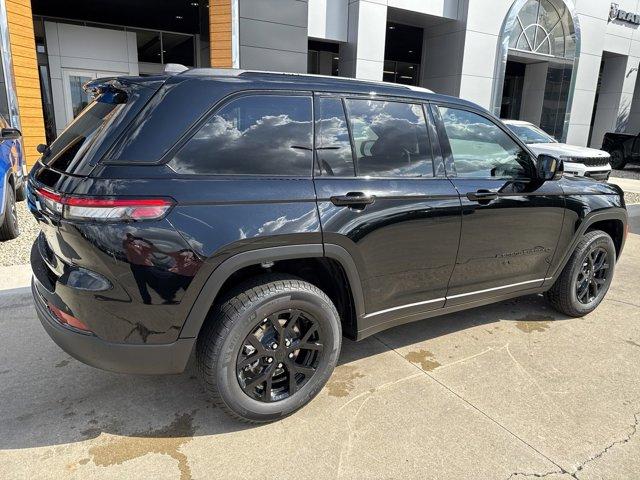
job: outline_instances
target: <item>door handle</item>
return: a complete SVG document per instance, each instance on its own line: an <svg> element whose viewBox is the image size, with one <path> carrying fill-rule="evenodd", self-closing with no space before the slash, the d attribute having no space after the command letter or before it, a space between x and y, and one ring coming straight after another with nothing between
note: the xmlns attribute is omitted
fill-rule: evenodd
<svg viewBox="0 0 640 480"><path fill-rule="evenodd" d="M466 195L468 199L472 201L476 201L480 203L487 203L498 198L498 192L493 192L489 190L479 190L475 192L468 192Z"/></svg>
<svg viewBox="0 0 640 480"><path fill-rule="evenodd" d="M332 203L337 206L363 207L369 204L374 203L375 197L366 194L362 192L350 192L345 195L335 196L329 197Z"/></svg>

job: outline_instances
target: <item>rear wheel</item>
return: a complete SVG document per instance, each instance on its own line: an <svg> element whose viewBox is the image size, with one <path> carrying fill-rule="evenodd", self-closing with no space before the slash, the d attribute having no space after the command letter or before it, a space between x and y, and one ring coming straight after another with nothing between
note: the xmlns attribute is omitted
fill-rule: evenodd
<svg viewBox="0 0 640 480"><path fill-rule="evenodd" d="M574 317L582 316L594 311L606 294L613 278L616 260L616 251L611 237L603 231L595 230L584 235L567 264L553 286L546 294L549 301L556 309L565 314Z"/></svg>
<svg viewBox="0 0 640 480"><path fill-rule="evenodd" d="M26 200L26 186L23 181L20 187L19 186L16 190L16 201L19 202Z"/></svg>
<svg viewBox="0 0 640 480"><path fill-rule="evenodd" d="M624 153L622 150L617 149L610 152L610 164L613 169L623 169L626 164Z"/></svg>
<svg viewBox="0 0 640 480"><path fill-rule="evenodd" d="M10 240L18 237L20 232L19 229L17 211L16 207L15 194L12 186L8 182L5 186L5 192L4 219L0 228L0 240Z"/></svg>
<svg viewBox="0 0 640 480"><path fill-rule="evenodd" d="M258 278L243 286L221 304L215 307L198 339L197 360L201 377L206 389L216 404L237 419L253 423L273 421L293 413L314 398L329 378L337 362L341 344L341 326L338 314L331 300L318 288L300 279L289 276L271 275Z"/></svg>

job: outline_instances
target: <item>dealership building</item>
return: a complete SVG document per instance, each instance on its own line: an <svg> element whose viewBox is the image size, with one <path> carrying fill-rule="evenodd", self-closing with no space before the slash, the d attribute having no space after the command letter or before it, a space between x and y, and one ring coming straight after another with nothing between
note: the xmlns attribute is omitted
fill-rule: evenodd
<svg viewBox="0 0 640 480"><path fill-rule="evenodd" d="M99 76L150 75L161 72L168 62L197 67L227 67L333 75L410 84L474 101L501 117L533 122L558 139L579 145L600 146L605 131L640 133L640 87L637 83L640 60L640 0L510 0L83 0L0 0L0 45L2 49L0 84L0 114L22 131L29 164L37 158L36 144L51 142L90 100L81 88L84 83Z"/></svg>

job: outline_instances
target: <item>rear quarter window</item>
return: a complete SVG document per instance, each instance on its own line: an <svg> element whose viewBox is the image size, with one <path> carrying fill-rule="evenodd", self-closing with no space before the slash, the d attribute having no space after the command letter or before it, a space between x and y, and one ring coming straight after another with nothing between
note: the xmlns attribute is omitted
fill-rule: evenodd
<svg viewBox="0 0 640 480"><path fill-rule="evenodd" d="M249 95L232 100L211 116L206 122L178 151L168 164L179 174L222 175L263 175L286 176L312 176L312 98L308 96L264 95Z"/></svg>
<svg viewBox="0 0 640 480"><path fill-rule="evenodd" d="M48 152L41 158L44 164L56 170L68 173L74 173L83 161L88 158L87 153L93 145L116 119L124 108L126 104L115 101L110 94L97 99L89 104L82 112L61 134L51 145Z"/></svg>

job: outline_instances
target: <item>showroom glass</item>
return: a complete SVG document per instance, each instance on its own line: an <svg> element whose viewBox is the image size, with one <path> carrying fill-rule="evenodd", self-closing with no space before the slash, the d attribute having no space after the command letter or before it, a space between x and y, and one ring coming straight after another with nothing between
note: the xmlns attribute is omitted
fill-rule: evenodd
<svg viewBox="0 0 640 480"><path fill-rule="evenodd" d="M252 95L233 100L214 114L178 152L169 164L177 173L188 174L223 175L227 174L295 176L310 176L312 168L312 99L306 96Z"/></svg>
<svg viewBox="0 0 640 480"><path fill-rule="evenodd" d="M455 165L455 171L458 177L466 177L527 178L531 175L530 166L530 160L528 154L498 126L483 116L464 110L440 107L440 111L450 145Z"/></svg>
<svg viewBox="0 0 640 480"><path fill-rule="evenodd" d="M389 177L414 177L433 176L433 168L431 152L422 105L376 100L356 100L350 99L346 101L357 160L356 170L358 176Z"/></svg>
<svg viewBox="0 0 640 480"><path fill-rule="evenodd" d="M74 118L78 116L81 111L91 102L91 94L84 91L83 86L86 83L93 80L93 77L78 75L69 75L70 96L73 116Z"/></svg>
<svg viewBox="0 0 640 480"><path fill-rule="evenodd" d="M321 176L354 176L354 167L350 139L341 98L318 98L316 102L316 157Z"/></svg>
<svg viewBox="0 0 640 480"><path fill-rule="evenodd" d="M575 30L569 9L561 0L528 0L522 7L517 15L517 21L509 40L509 47L513 49L565 58L573 58L575 54Z"/></svg>

